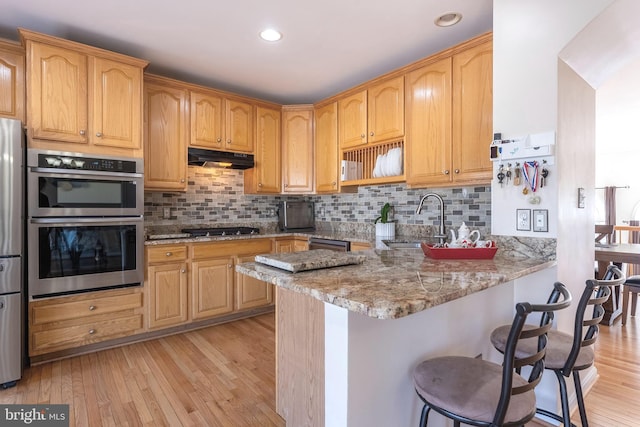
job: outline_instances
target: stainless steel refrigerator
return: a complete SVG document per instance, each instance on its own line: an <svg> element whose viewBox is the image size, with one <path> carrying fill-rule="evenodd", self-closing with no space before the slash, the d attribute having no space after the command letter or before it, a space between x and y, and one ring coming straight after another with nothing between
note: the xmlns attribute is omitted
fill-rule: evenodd
<svg viewBox="0 0 640 427"><path fill-rule="evenodd" d="M22 121L0 118L0 387L6 388L14 385L22 377L24 336L24 297L23 270L24 200L23 168L24 156Z"/></svg>

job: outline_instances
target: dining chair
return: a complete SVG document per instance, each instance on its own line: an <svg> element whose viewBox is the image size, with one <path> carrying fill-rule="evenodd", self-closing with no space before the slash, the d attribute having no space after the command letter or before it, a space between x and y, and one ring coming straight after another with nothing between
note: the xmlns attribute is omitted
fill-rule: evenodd
<svg viewBox="0 0 640 427"><path fill-rule="evenodd" d="M572 334L551 330L547 333L548 339L545 361L545 369L553 371L558 379L562 410L562 416L541 408L537 408L536 412L563 423L565 427L574 426L570 419L568 390L564 377L573 376L578 406L583 427L588 425L579 372L586 369L594 364L595 355L593 345L597 339L599 331L599 324L603 317L605 312L603 304L610 296L612 287L623 283L625 279L624 275L619 268L614 265L609 265L603 280L591 279L587 280L575 314L574 329ZM491 342L497 350L504 353L508 348L509 325L504 325L494 330L491 335ZM516 355L523 358L536 353L536 347L529 342L521 341L516 349ZM532 325L525 325L522 329L526 331L537 326ZM592 312L586 309L591 306L593 307Z"/></svg>
<svg viewBox="0 0 640 427"><path fill-rule="evenodd" d="M629 316L635 316L637 304L638 294L640 291L640 266L633 264L623 264L622 269L627 274L627 278L623 286L623 295L621 319L622 326L625 325ZM630 226L615 226L615 229L618 233L618 240L622 242L622 232L627 232L627 243L640 243L640 226ZM629 303L631 303L631 307L629 311Z"/></svg>
<svg viewBox="0 0 640 427"><path fill-rule="evenodd" d="M431 409L454 421L454 426L459 427L461 423L477 426L490 427L523 425L534 417L536 412L536 401L534 388L540 381L544 367L544 359L547 342L546 334L550 330L555 311L568 307L571 302L571 294L563 284L555 283L554 290L555 299L545 304L532 304L524 302L516 304L514 319L508 330L503 361L502 364L471 357L449 356L425 360L416 366L413 373L415 390L423 404L419 427L426 427ZM534 351L524 357L519 357L516 353L517 344L524 340L533 342ZM540 326L523 330L527 316L535 312L542 312ZM526 379L517 372L525 365L533 365L530 375Z"/></svg>

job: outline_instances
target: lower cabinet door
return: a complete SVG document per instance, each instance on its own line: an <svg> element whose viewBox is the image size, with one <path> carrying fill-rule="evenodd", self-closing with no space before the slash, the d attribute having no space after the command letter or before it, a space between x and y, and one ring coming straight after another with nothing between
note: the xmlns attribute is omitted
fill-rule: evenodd
<svg viewBox="0 0 640 427"><path fill-rule="evenodd" d="M192 297L191 301L192 313L192 320L201 319L232 312L233 310L233 258L229 257L192 262Z"/></svg>
<svg viewBox="0 0 640 427"><path fill-rule="evenodd" d="M150 295L149 300L149 308L148 325L149 329L168 327L185 323L188 319L188 303L187 299L188 293L187 268L186 263L171 263L169 264L149 266L148 270Z"/></svg>
<svg viewBox="0 0 640 427"><path fill-rule="evenodd" d="M240 310L263 306L271 304L273 300L273 296L272 285L266 282L258 280L249 276L238 273L236 273L236 309ZM255 255L251 256L236 257L236 263L254 262Z"/></svg>

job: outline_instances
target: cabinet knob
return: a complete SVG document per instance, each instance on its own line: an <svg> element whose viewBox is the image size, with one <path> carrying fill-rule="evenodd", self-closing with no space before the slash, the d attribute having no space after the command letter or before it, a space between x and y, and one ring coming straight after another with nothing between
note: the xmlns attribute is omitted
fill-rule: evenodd
<svg viewBox="0 0 640 427"><path fill-rule="evenodd" d="M168 257L172 256L172 252L167 252L166 255Z"/></svg>
<svg viewBox="0 0 640 427"><path fill-rule="evenodd" d="M228 139L227 142L227 144L231 144L232 140L231 142L231 139Z"/></svg>
<svg viewBox="0 0 640 427"><path fill-rule="evenodd" d="M96 137L102 137L102 133L101 132L97 132L96 135Z"/></svg>
<svg viewBox="0 0 640 427"><path fill-rule="evenodd" d="M232 264L228 264L228 266L227 264L228 268L232 268Z"/></svg>
<svg viewBox="0 0 640 427"><path fill-rule="evenodd" d="M460 172L460 170L459 169L455 169L454 173L455 172L457 174L461 173Z"/></svg>
<svg viewBox="0 0 640 427"><path fill-rule="evenodd" d="M361 137L363 140L366 136L366 134L364 133L363 134L362 132Z"/></svg>
<svg viewBox="0 0 640 427"><path fill-rule="evenodd" d="M181 273L185 273L187 271L185 269L181 269Z"/></svg>
<svg viewBox="0 0 640 427"><path fill-rule="evenodd" d="M262 187L264 185L262 183L258 183L258 187Z"/></svg>
<svg viewBox="0 0 640 427"><path fill-rule="evenodd" d="M84 131L86 130L80 130L79 133L80 135L84 136L86 132Z"/></svg>
<svg viewBox="0 0 640 427"><path fill-rule="evenodd" d="M334 188L337 184L337 183L335 180L333 183L332 181L332 185Z"/></svg>
<svg viewBox="0 0 640 427"><path fill-rule="evenodd" d="M181 179L180 182L183 183L186 181L183 179Z"/></svg>
<svg viewBox="0 0 640 427"><path fill-rule="evenodd" d="M374 132L372 132L374 131L370 132L370 136L374 136Z"/></svg>
<svg viewBox="0 0 640 427"><path fill-rule="evenodd" d="M221 136L220 138L219 136L216 141L219 142L223 141L222 140Z"/></svg>
<svg viewBox="0 0 640 427"><path fill-rule="evenodd" d="M93 305L92 305L88 307L89 311L93 311L97 308Z"/></svg>
<svg viewBox="0 0 640 427"><path fill-rule="evenodd" d="M449 170L445 170L444 173L446 175L447 175L451 172Z"/></svg>
<svg viewBox="0 0 640 427"><path fill-rule="evenodd" d="M87 332L91 335L95 334L96 330L95 329L91 329Z"/></svg>
<svg viewBox="0 0 640 427"><path fill-rule="evenodd" d="M285 188L289 186L288 185L286 182L284 185Z"/></svg>

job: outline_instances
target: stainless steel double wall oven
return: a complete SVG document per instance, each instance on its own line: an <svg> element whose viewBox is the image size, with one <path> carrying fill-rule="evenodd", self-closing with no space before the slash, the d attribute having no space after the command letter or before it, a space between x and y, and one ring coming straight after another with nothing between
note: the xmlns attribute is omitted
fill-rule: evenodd
<svg viewBox="0 0 640 427"><path fill-rule="evenodd" d="M28 275L29 296L34 298L110 288L140 285L143 281L144 208L143 159L85 155L76 153L35 150L27 151L28 237L28 254L30 267Z"/></svg>

